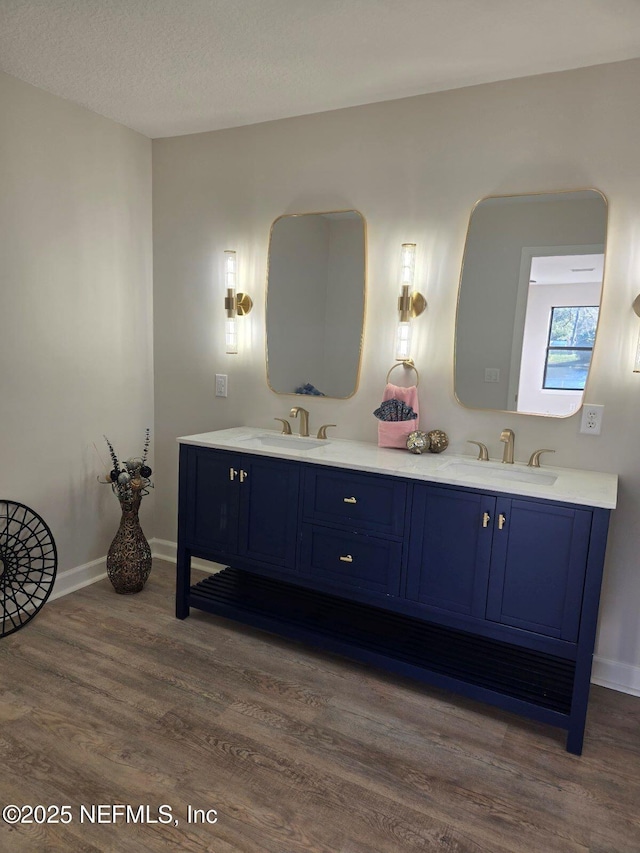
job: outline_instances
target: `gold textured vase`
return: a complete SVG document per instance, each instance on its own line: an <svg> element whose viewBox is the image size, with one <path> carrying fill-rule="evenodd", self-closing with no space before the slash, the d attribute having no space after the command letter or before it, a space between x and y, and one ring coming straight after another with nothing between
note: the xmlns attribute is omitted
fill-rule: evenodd
<svg viewBox="0 0 640 853"><path fill-rule="evenodd" d="M107 555L107 570L108 576L116 592L122 594L136 593L142 590L150 574L152 558L150 548L140 525L138 514L142 495L134 493L130 500L120 500L122 514L119 528L112 542Z"/></svg>

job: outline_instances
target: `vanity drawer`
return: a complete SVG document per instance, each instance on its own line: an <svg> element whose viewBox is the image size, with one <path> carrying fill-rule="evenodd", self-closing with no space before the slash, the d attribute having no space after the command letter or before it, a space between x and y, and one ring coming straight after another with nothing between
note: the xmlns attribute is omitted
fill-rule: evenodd
<svg viewBox="0 0 640 853"><path fill-rule="evenodd" d="M378 476L335 470L314 470L305 471L304 502L304 515L306 520L347 526L351 529L374 532L386 535L403 536L407 488L406 484L393 478L383 478Z"/></svg>
<svg viewBox="0 0 640 853"><path fill-rule="evenodd" d="M302 538L302 574L310 576L333 587L361 588L389 595L398 595L402 549L401 543L372 536L327 528L304 523Z"/></svg>

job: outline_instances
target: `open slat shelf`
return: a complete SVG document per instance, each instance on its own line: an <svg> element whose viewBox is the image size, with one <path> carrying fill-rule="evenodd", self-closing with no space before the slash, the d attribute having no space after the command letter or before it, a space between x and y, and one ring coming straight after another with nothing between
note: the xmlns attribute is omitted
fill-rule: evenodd
<svg viewBox="0 0 640 853"><path fill-rule="evenodd" d="M567 729L574 681L575 663L569 660L394 613L378 608L232 568L228 568L193 585L189 593L190 606L313 644L442 687L455 689L473 697Z"/></svg>

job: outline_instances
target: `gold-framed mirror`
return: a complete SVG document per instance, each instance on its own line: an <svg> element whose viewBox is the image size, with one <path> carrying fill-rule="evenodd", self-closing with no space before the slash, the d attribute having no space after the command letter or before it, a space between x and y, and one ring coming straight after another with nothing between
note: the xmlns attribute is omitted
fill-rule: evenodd
<svg viewBox="0 0 640 853"><path fill-rule="evenodd" d="M353 395L358 387L362 349L366 292L366 225L362 214L355 210L280 215L272 224L269 243L266 300L266 353L268 386L276 393L317 396L344 399Z"/></svg>
<svg viewBox="0 0 640 853"><path fill-rule="evenodd" d="M581 407L596 341L604 268L607 228L607 201L599 190L587 189L482 198L474 207L470 217L460 278L455 335L454 388L458 402L469 408L568 418Z"/></svg>

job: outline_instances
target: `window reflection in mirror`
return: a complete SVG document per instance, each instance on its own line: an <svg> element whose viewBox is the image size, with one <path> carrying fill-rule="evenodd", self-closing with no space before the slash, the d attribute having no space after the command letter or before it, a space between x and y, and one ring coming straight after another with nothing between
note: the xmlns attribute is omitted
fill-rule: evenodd
<svg viewBox="0 0 640 853"><path fill-rule="evenodd" d="M608 206L600 191L588 190L485 198L476 205L470 218L459 290L455 350L455 392L459 402L467 407L562 417L569 416L580 408L595 344L604 266Z"/></svg>
<svg viewBox="0 0 640 853"><path fill-rule="evenodd" d="M364 318L366 253L364 219L356 210L280 216L272 225L269 248L266 309L267 369L268 384L276 393L346 398L354 394L358 385Z"/></svg>
<svg viewBox="0 0 640 853"><path fill-rule="evenodd" d="M577 390L584 391L589 370L599 314L599 306L556 306L551 309L549 340L546 352L543 389L552 390Z"/></svg>

